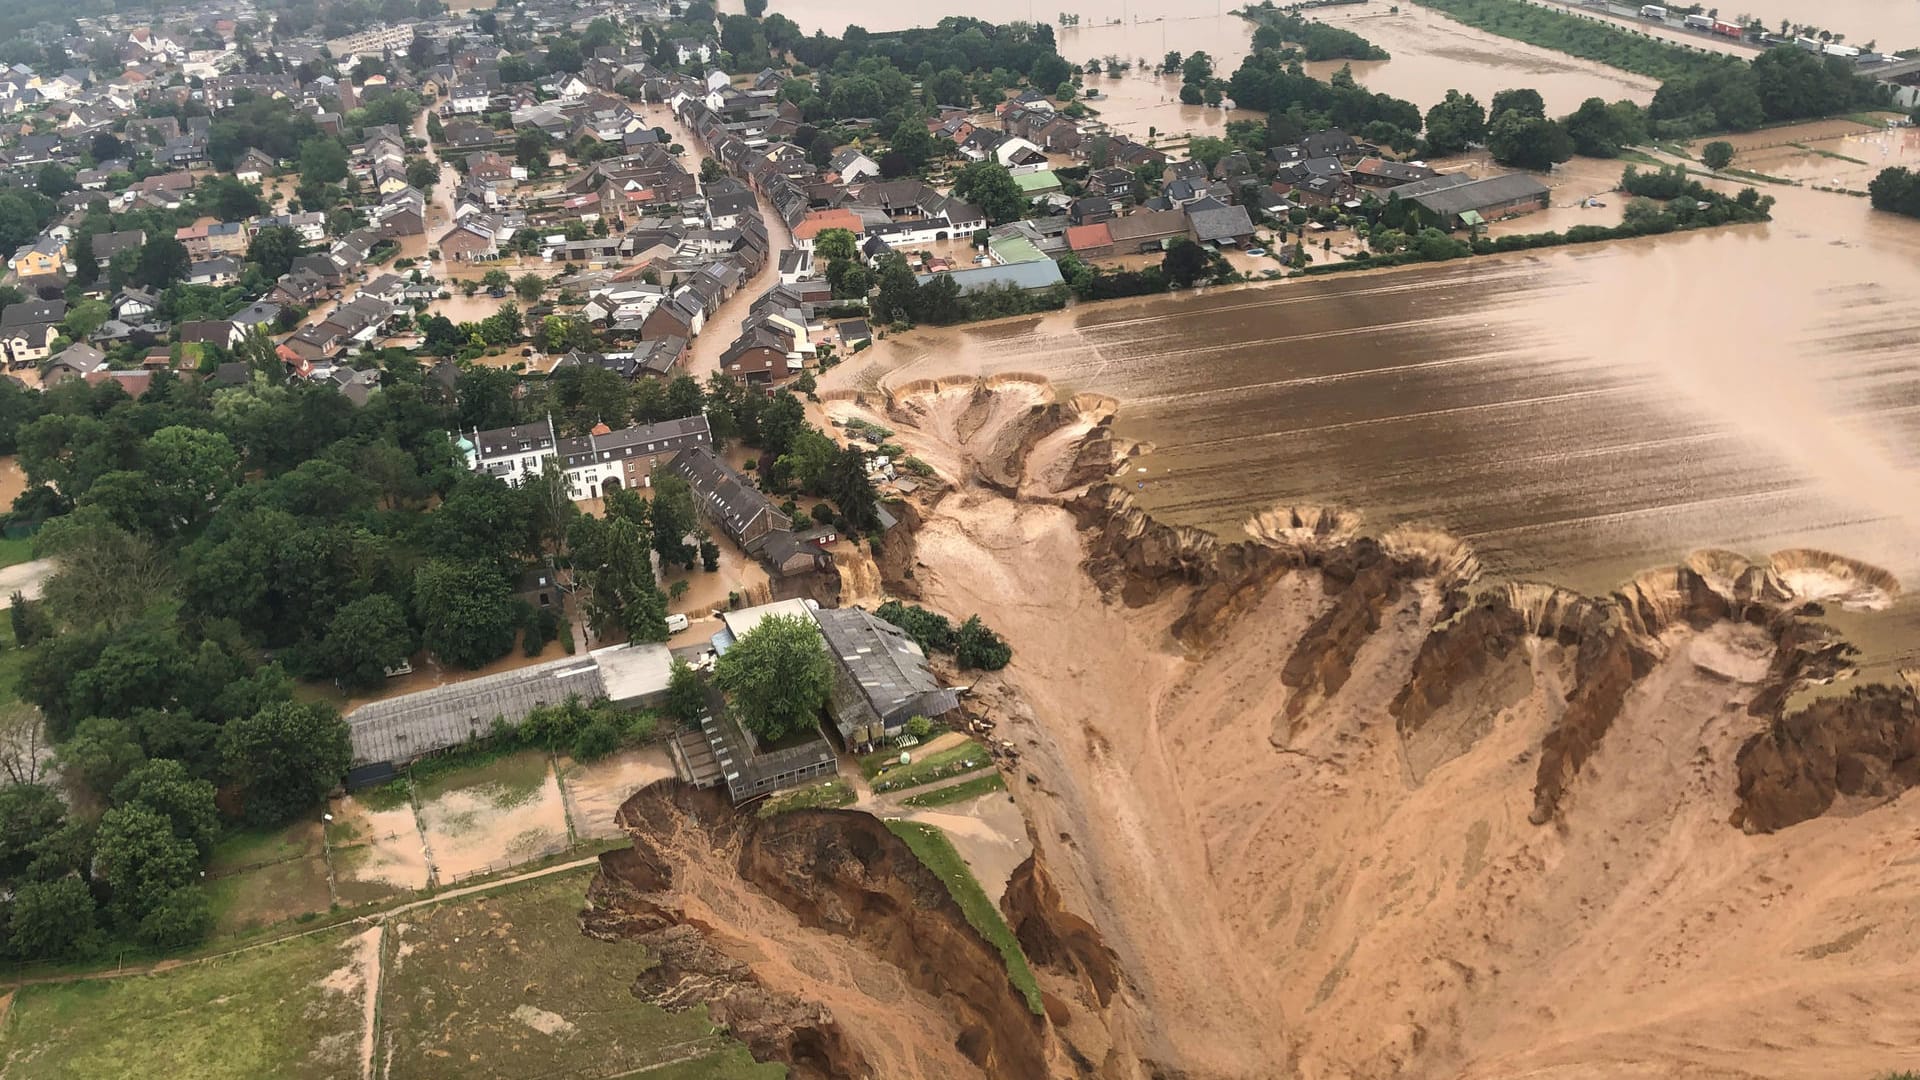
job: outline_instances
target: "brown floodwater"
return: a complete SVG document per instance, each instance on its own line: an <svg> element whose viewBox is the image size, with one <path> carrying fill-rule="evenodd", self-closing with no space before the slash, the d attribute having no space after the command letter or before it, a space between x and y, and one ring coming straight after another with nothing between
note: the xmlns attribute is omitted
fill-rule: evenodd
<svg viewBox="0 0 1920 1080"><path fill-rule="evenodd" d="M1492 574L1601 590L1699 547L1722 547L1759 555L1797 546L1832 550L1884 566L1912 584L1920 579L1920 222L1873 214L1861 199L1777 186L1775 223L1404 270L1077 307L1054 315L890 338L884 351L900 363L888 381L972 370L1035 372L1069 391L1094 390L1120 400L1119 434L1151 445L1129 475L1143 504L1159 516L1236 535L1247 517L1281 503L1359 508L1373 529L1404 522L1437 525L1471 541ZM1920 644L1920 612L1903 603L1892 640L1874 643L1876 663L1912 662Z"/></svg>
<svg viewBox="0 0 1920 1080"><path fill-rule="evenodd" d="M1658 81L1476 30L1408 2L1395 14L1387 4L1373 3L1349 8L1336 8L1316 13L1318 20L1349 29L1389 52L1391 60L1352 63L1354 77L1369 89L1411 101L1424 111L1454 88L1473 95L1485 105L1498 90L1527 86L1540 92L1550 113L1557 115L1574 111L1586 98L1630 99L1642 104L1650 103ZM1345 61L1326 61L1305 65L1308 72L1324 79L1339 69Z"/></svg>

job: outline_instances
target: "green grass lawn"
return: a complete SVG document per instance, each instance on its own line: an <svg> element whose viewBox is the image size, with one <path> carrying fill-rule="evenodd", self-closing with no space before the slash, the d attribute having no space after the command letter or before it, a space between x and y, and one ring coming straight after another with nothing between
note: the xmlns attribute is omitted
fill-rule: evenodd
<svg viewBox="0 0 1920 1080"><path fill-rule="evenodd" d="M970 741L923 757L917 756L907 765L898 765L898 755L870 755L860 763L872 781L875 793L902 790L969 773L992 765L991 757L983 745Z"/></svg>
<svg viewBox="0 0 1920 1080"><path fill-rule="evenodd" d="M943 831L931 826L904 820L887 820L886 827L908 844L918 858L940 877L972 926L1002 954L1012 984L1025 998L1034 1015L1042 1015L1043 1007L1037 982L1016 939L999 911L987 897L979 883Z"/></svg>
<svg viewBox="0 0 1920 1080"><path fill-rule="evenodd" d="M934 807L967 801L992 792L1005 790L1005 782L1003 774L996 770L990 774L910 796L903 800L905 805L915 807Z"/></svg>
<svg viewBox="0 0 1920 1080"><path fill-rule="evenodd" d="M358 1075L364 1012L357 981L334 975L350 965L349 930L309 936L160 974L21 988L0 1035L0 1057L7 1080L89 1077L190 1077L196 1080L256 1080L263 1077L330 1079Z"/></svg>
<svg viewBox="0 0 1920 1080"><path fill-rule="evenodd" d="M33 541L30 536L16 539L0 538L0 567L11 566L30 561L33 557L32 551Z"/></svg>
<svg viewBox="0 0 1920 1080"><path fill-rule="evenodd" d="M765 818L799 809L836 808L850 805L858 799L851 787L842 780L832 779L819 784L786 792L768 798L762 802L757 810L757 816Z"/></svg>
<svg viewBox="0 0 1920 1080"><path fill-rule="evenodd" d="M392 1080L435 1078L612 1077L691 1056L696 1060L643 1075L708 1080L770 1080L786 1075L783 1065L754 1063L739 1044L715 1029L701 1009L673 1014L638 1002L628 991L634 977L651 963L645 948L635 943L597 941L580 934L578 916L591 870L533 880L491 893L410 912L391 928L386 943L386 981L382 995L382 1054L390 1054L384 1075Z"/></svg>
<svg viewBox="0 0 1920 1080"><path fill-rule="evenodd" d="M504 809L521 804L539 792L545 785L550 767L546 753L533 750L522 750L472 764L458 758L448 758L443 768L435 759L416 765L411 772L416 802L424 805L445 794L460 789L489 788L485 797L496 806Z"/></svg>

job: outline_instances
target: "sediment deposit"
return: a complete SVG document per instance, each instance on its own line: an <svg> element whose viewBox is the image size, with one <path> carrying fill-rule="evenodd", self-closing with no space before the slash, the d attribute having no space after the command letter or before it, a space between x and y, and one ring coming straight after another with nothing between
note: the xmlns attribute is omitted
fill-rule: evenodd
<svg viewBox="0 0 1920 1080"><path fill-rule="evenodd" d="M1920 875L1901 861L1920 816L1900 794L1914 777L1916 708L1909 689L1878 687L1789 709L1795 690L1849 676L1850 649L1820 621L1833 605L1875 607L1899 591L1891 576L1823 552L1785 552L1765 560L1705 551L1593 597L1534 583L1482 584L1472 551L1437 528L1398 528L1376 539L1345 510L1285 507L1257 517L1238 540L1153 520L1118 482L1058 483L1069 446L1042 436L1052 392L1014 377L993 385L960 380L924 383L858 404L897 429L895 440L940 469L949 490L917 499L911 586L934 608L983 613L1016 647L1012 667L975 685L974 700L1021 751L1018 796L1059 908L1084 920L1116 964L1101 1075L1209 1077L1533 1077L1870 1075L1902 1064L1903 1045L1920 1034L1920 995L1899 958L1920 943ZM1052 956L1058 944L1036 935L1028 947Z"/></svg>

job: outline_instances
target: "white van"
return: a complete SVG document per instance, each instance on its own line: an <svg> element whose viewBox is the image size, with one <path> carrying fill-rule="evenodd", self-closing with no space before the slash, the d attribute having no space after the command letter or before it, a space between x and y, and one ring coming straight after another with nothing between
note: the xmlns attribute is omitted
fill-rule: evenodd
<svg viewBox="0 0 1920 1080"><path fill-rule="evenodd" d="M675 613L667 615L665 620L666 626L670 633L678 633L687 629L690 625L688 615Z"/></svg>

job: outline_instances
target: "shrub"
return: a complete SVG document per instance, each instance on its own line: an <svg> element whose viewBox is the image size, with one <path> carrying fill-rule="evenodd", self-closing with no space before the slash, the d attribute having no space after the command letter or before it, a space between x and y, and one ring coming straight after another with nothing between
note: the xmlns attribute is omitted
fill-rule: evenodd
<svg viewBox="0 0 1920 1080"><path fill-rule="evenodd" d="M899 627L926 651L953 651L956 639L953 626L947 618L917 605L904 604L896 600L890 600L880 605L875 613L878 617Z"/></svg>
<svg viewBox="0 0 1920 1080"><path fill-rule="evenodd" d="M1011 660L1011 649L1002 638L984 624L977 615L973 615L961 626L957 634L955 648L956 659L962 668L993 671L1003 669Z"/></svg>
<svg viewBox="0 0 1920 1080"><path fill-rule="evenodd" d="M926 716L916 715L909 718L905 725L906 732L914 738L924 740L932 733L933 727L932 723Z"/></svg>
<svg viewBox="0 0 1920 1080"><path fill-rule="evenodd" d="M582 727L572 742L570 753L575 760L584 762L596 760L618 749L622 738L620 729L607 717L601 715Z"/></svg>

